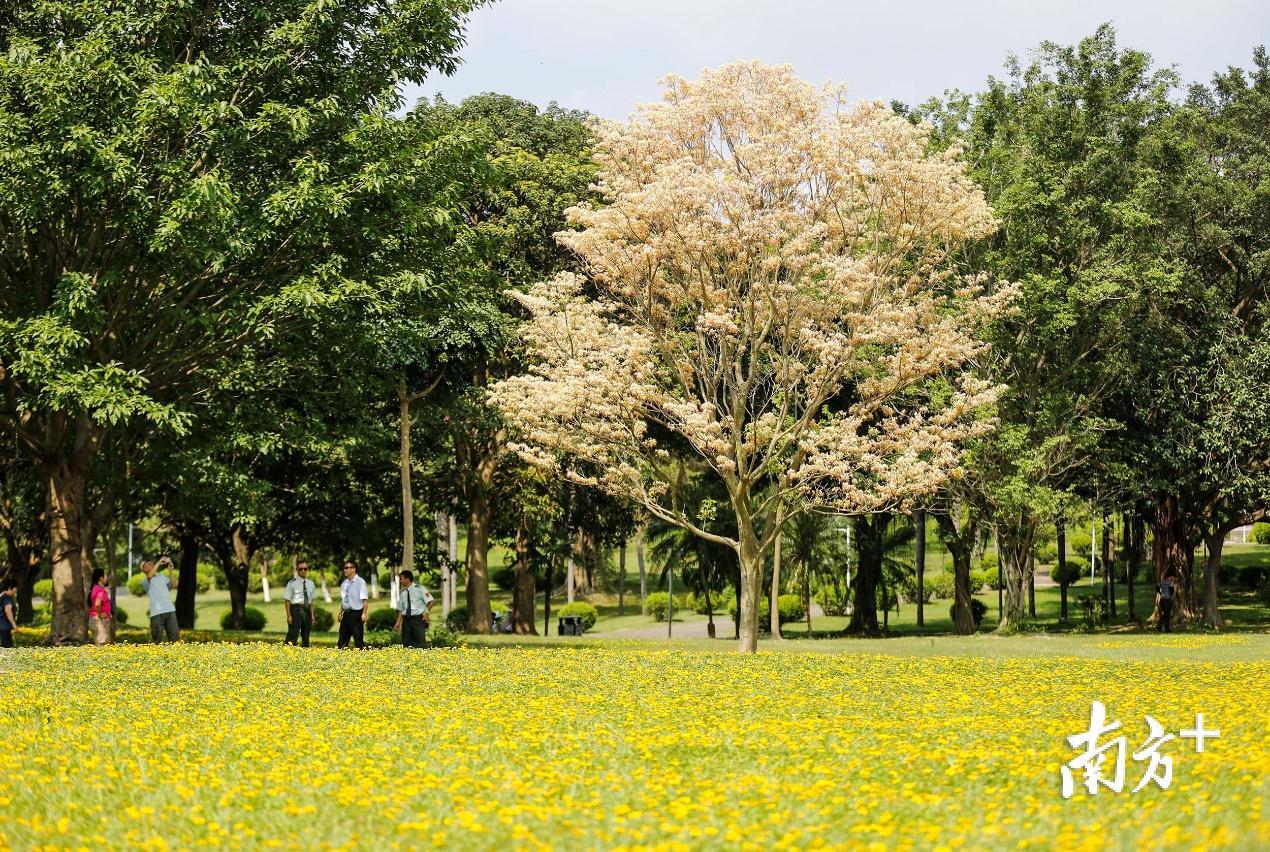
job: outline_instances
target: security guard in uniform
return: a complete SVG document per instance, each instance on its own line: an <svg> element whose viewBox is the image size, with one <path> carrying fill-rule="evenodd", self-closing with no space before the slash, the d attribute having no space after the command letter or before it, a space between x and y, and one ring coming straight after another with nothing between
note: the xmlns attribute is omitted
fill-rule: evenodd
<svg viewBox="0 0 1270 852"><path fill-rule="evenodd" d="M286 644L295 644L298 635L303 647L309 647L311 629L313 624L316 589L315 584L308 577L309 567L306 561L297 562L296 576L286 583L284 598L284 607L286 611L288 627Z"/></svg>
<svg viewBox="0 0 1270 852"><path fill-rule="evenodd" d="M433 598L423 586L414 583L412 571L404 570L399 575L399 592L397 606L399 613L394 629L400 629L402 634L402 643L404 647L424 647L429 613L434 602Z"/></svg>

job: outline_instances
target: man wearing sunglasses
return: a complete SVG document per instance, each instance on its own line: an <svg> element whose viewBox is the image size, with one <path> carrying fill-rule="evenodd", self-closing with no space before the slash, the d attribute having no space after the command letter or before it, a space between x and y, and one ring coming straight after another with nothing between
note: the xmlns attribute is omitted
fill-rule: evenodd
<svg viewBox="0 0 1270 852"><path fill-rule="evenodd" d="M288 628L285 643L294 645L299 637L302 647L309 647L311 630L314 619L314 610L316 594L315 584L308 578L309 568L307 561L301 560L296 564L295 575L286 585L284 599Z"/></svg>

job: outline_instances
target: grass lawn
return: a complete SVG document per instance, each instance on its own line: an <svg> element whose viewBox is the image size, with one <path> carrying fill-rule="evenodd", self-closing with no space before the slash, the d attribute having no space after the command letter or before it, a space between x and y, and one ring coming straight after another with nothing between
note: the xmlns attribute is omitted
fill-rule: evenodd
<svg viewBox="0 0 1270 852"><path fill-rule="evenodd" d="M2 846L60 848L409 848L440 842L455 848L806 848L821 844L884 849L966 847L1266 848L1270 835L1265 806L1270 787L1270 706L1265 702L1270 636L1251 635L950 637L792 642L753 657L699 649L706 641L673 644L590 639L565 647L512 645L412 652L396 648L357 653L256 643L0 651L0 733L7 759L0 781L0 806L6 814ZM1125 790L1060 797L1060 765L1076 756L1064 737L1085 731L1094 700L1103 701L1135 750L1146 736L1146 713L1174 734L1193 725L1197 711L1222 734L1197 754L1191 740L1173 739L1160 750L1173 759L1172 787L1133 791L1146 766L1128 757Z"/></svg>

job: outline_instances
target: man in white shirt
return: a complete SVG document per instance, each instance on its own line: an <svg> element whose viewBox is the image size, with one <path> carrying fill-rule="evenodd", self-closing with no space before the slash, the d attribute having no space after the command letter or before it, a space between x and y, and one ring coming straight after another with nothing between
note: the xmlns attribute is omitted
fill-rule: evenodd
<svg viewBox="0 0 1270 852"><path fill-rule="evenodd" d="M400 588L396 607L399 613L394 629L401 630L403 647L424 647L430 610L433 605L433 598L423 586L413 582L413 573L404 569L399 575Z"/></svg>
<svg viewBox="0 0 1270 852"><path fill-rule="evenodd" d="M356 648L364 650L364 626L369 614L368 601L369 597L366 582L357 574L355 566L350 560L343 564L344 579L340 585L341 607L339 615L339 633L338 648L347 648L350 638L354 640Z"/></svg>
<svg viewBox="0 0 1270 852"><path fill-rule="evenodd" d="M311 630L314 618L314 604L316 596L316 585L308 578L309 568L307 561L301 560L296 565L296 575L286 584L284 598L284 607L286 611L288 628L285 643L294 645L299 637L302 647L309 647Z"/></svg>

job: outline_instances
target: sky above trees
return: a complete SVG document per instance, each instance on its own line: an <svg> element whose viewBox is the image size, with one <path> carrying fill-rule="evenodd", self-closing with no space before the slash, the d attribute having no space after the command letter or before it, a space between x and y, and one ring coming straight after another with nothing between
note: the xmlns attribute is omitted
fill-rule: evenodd
<svg viewBox="0 0 1270 852"><path fill-rule="evenodd" d="M1109 0L1097 4L1068 0L1037 4L1020 0L973 0L952 4L936 0L910 0L894 4L831 3L824 0L641 0L502 0L473 13L462 65L453 77L435 76L406 90L407 103L439 92L452 102L483 91L498 91L544 106L552 100L614 119L626 119L636 104L658 98L657 80L669 72L695 79L701 69L740 59L794 64L803 80L846 82L852 97L920 102L951 87L977 91L989 74L999 75L1008 52L1024 53L1045 39L1073 44L1107 20L1116 25L1121 43L1149 52L1159 64L1175 64L1184 81L1205 81L1232 63L1246 65L1254 46L1270 31L1270 5L1258 0Z"/></svg>

